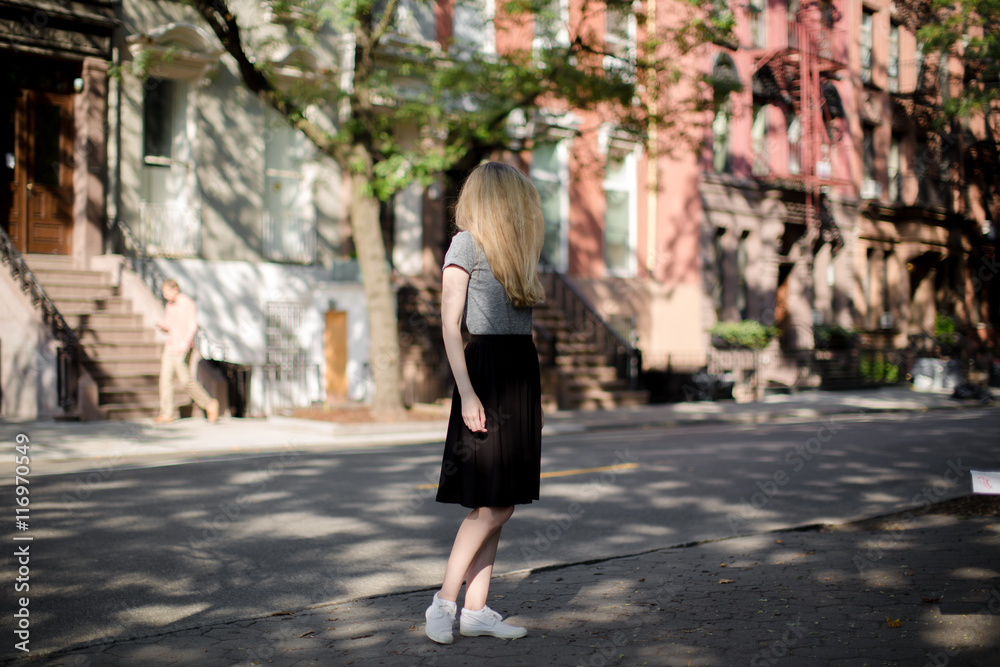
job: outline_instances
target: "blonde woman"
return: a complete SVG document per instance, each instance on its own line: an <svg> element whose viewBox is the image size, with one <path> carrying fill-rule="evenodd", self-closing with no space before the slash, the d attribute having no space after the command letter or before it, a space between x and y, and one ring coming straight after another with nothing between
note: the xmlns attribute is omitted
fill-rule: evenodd
<svg viewBox="0 0 1000 667"><path fill-rule="evenodd" d="M500 614L485 606L502 526L511 517L515 505L529 503L539 498L542 417L538 357L532 338L532 307L545 297L536 271L544 234L540 197L530 180L510 165L492 162L477 166L462 187L456 210L456 225L461 231L454 236L443 263L442 334L455 385L437 498L438 502L459 504L471 510L460 526L447 565L443 583L426 612L426 634L437 643L452 643L458 596L464 581L466 588L459 630L463 636L523 637L527 630L503 622ZM471 337L463 351L461 328L463 317Z"/></svg>

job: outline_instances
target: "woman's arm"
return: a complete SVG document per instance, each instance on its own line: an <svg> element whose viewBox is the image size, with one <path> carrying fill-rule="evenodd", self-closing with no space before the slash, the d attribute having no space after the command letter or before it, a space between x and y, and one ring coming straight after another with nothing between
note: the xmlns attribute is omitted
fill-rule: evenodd
<svg viewBox="0 0 1000 667"><path fill-rule="evenodd" d="M461 326L470 276L465 270L456 265L449 265L443 269L442 288L442 335L447 355L461 400L463 420L471 431L486 431L484 409L472 386L467 367L461 333Z"/></svg>

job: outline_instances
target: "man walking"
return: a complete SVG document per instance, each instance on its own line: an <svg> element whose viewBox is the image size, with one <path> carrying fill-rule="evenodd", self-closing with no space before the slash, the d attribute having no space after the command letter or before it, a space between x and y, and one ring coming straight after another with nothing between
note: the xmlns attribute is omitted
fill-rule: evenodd
<svg viewBox="0 0 1000 667"><path fill-rule="evenodd" d="M193 349L193 342L198 328L196 303L189 297L181 293L178 283L173 280L166 280L162 287L162 294L167 302L165 310L165 321L156 323L158 327L167 333L169 338L163 350L159 382L160 414L154 419L154 423L167 423L174 420L173 382L174 374L180 379L185 389L197 405L206 411L208 421L213 423L217 421L219 412L219 401L211 398L208 393L192 375L189 365Z"/></svg>

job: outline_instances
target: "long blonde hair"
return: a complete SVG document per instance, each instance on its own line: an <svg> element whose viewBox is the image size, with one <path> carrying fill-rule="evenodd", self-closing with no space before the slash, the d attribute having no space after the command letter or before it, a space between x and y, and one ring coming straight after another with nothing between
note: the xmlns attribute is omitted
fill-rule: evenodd
<svg viewBox="0 0 1000 667"><path fill-rule="evenodd" d="M537 275L537 265L544 240L544 226L540 197L532 182L514 167L499 162L487 162L474 169L463 185L456 208L456 225L461 230L469 231L483 250L495 277L501 284L511 302L518 307L532 306L544 300L544 290Z"/></svg>

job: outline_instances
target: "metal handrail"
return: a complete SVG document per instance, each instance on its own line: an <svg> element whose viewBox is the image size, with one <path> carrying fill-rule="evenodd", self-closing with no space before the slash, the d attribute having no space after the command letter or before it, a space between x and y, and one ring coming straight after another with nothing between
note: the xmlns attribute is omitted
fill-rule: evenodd
<svg viewBox="0 0 1000 667"><path fill-rule="evenodd" d="M155 295L159 297L164 282L168 279L166 275L146 253L129 228L121 219L116 219L113 224L113 229L116 233L114 246L115 250L128 260L132 269ZM228 361L228 349L226 345L215 340L200 326L196 333L195 340L205 345L201 346L212 356L213 347L221 351L221 361Z"/></svg>
<svg viewBox="0 0 1000 667"><path fill-rule="evenodd" d="M0 262L8 265L13 278L20 283L21 290L29 296L33 306L41 311L42 320L49 328L54 338L62 343L64 347L57 349L57 381L58 403L66 413L76 408L78 398L76 382L79 375L79 366L82 360L86 358L76 332L70 327L27 264L23 256L5 230L0 227Z"/></svg>
<svg viewBox="0 0 1000 667"><path fill-rule="evenodd" d="M0 261L9 265L12 277L20 282L22 291L28 294L34 307L41 309L43 321L49 326L54 337L70 347L80 347L80 342L75 332L68 324L29 267L20 252L14 245L7 232L0 227Z"/></svg>
<svg viewBox="0 0 1000 667"><path fill-rule="evenodd" d="M567 281L564 275L558 271L544 251L539 258L539 266L543 273L550 274L553 278L552 283L553 291L552 298L555 305L565 316L573 328L579 331L589 330L593 332L602 354L611 361L617 372L619 379L625 379L629 389L637 389L641 372L641 352L624 339L618 331L614 329L573 285Z"/></svg>

